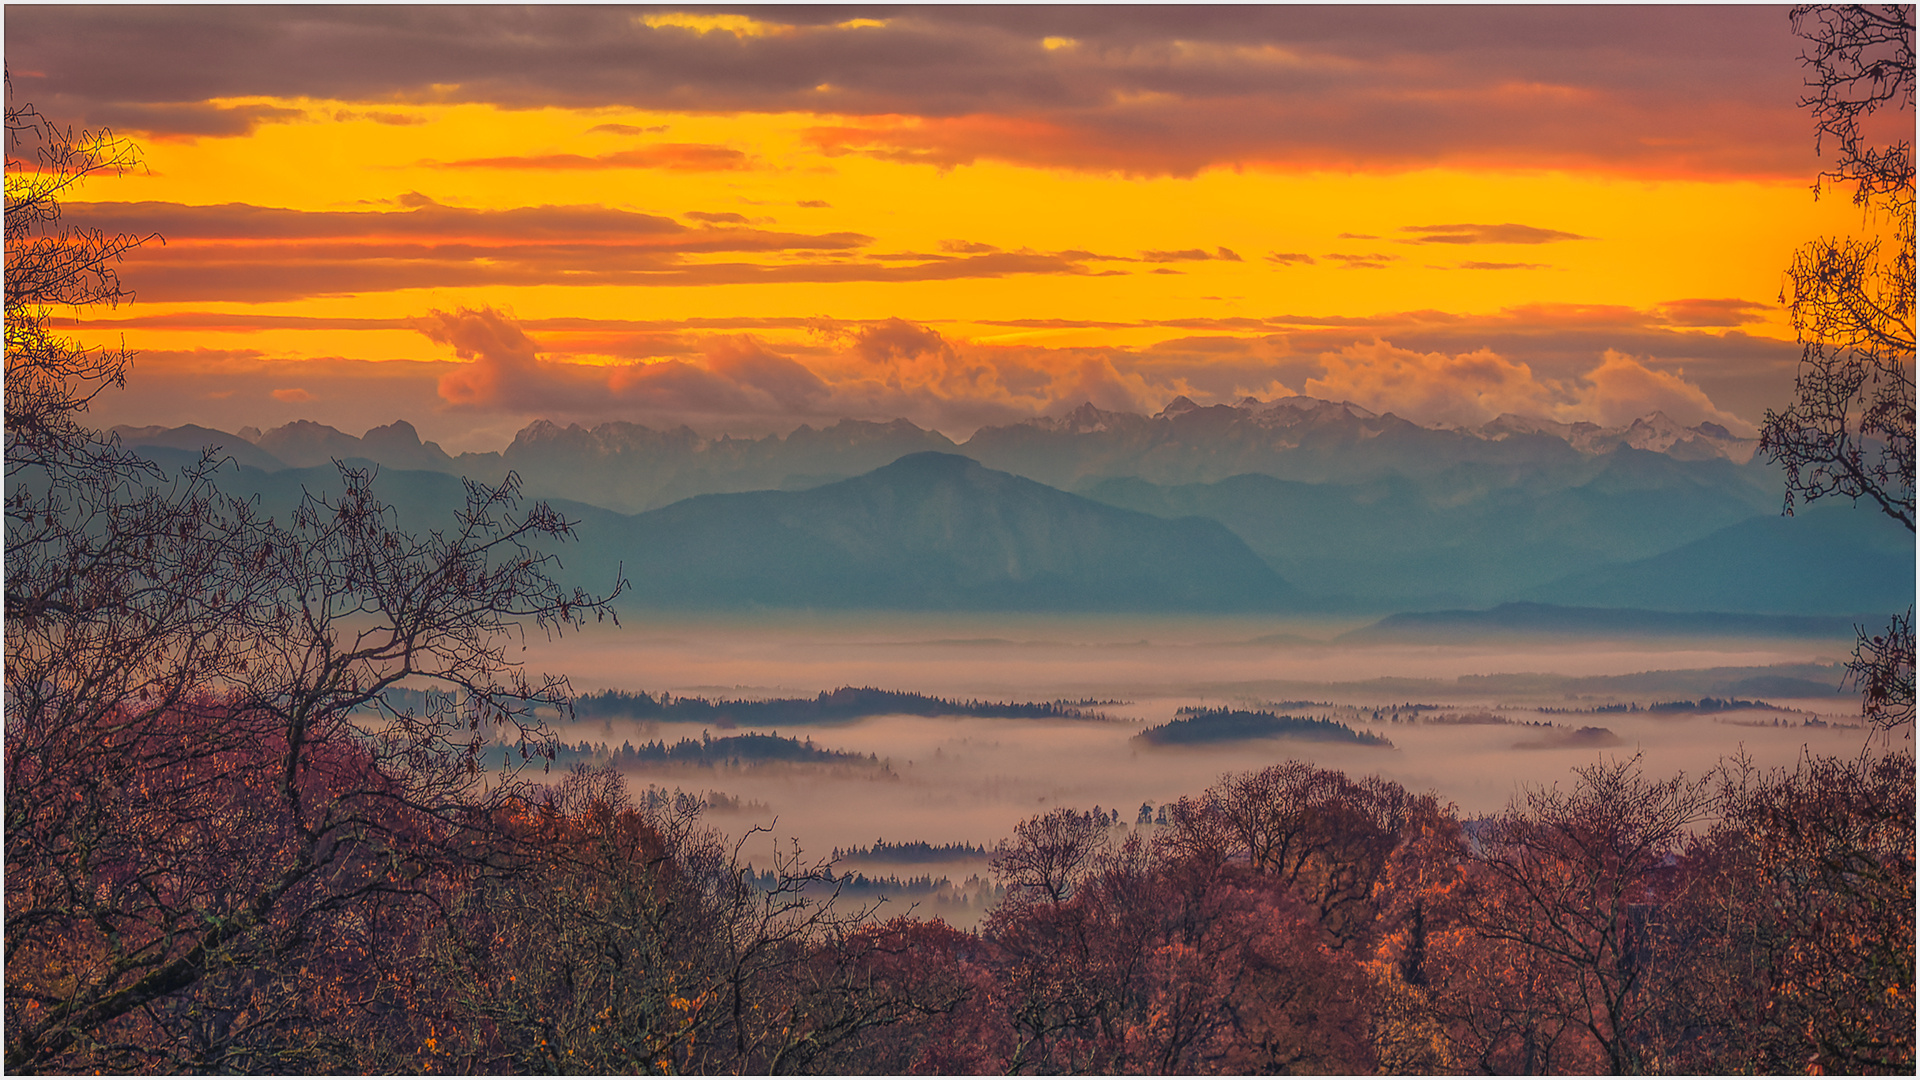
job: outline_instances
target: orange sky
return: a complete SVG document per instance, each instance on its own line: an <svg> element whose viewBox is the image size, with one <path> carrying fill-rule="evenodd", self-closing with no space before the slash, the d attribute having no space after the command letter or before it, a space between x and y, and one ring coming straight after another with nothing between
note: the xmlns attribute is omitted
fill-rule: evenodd
<svg viewBox="0 0 1920 1080"><path fill-rule="evenodd" d="M123 267L139 301L81 324L88 340L124 340L142 353L129 389L100 400L98 422L268 426L308 417L354 433L404 417L451 450L500 448L530 419L634 421L744 434L899 415L953 434L1079 404L1154 412L1176 393L1209 402L1307 392L1429 422L1476 424L1505 411L1618 424L1658 407L1686 424L1712 419L1744 432L1789 391L1797 350L1776 297L1796 245L1866 224L1844 198L1812 199L1812 126L1795 106L1801 74L1784 8L956 8L872 13L645 9L8 7L6 52L16 100L138 140L147 170L88 183L69 221L162 236Z"/></svg>

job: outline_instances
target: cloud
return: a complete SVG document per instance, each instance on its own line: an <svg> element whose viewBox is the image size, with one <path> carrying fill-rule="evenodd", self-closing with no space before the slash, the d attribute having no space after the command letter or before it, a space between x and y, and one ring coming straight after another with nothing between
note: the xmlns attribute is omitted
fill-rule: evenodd
<svg viewBox="0 0 1920 1080"><path fill-rule="evenodd" d="M1236 262L1243 261L1239 255L1223 246L1210 253L1202 249L1166 250L1150 250L1141 252L1141 260L1147 262L1206 261L1211 260L1232 261Z"/></svg>
<svg viewBox="0 0 1920 1080"><path fill-rule="evenodd" d="M444 405L462 412L589 419L617 417L738 432L787 431L803 420L912 418L918 423L964 433L985 423L1002 423L1090 400L1104 408L1140 409L1168 395L1148 373L1123 371L1113 358L1088 349L1060 353L1022 348L958 347L933 328L901 319L820 327L829 343L813 350L805 362L749 334L722 334L678 341L680 355L645 363L581 363L555 358L546 345L550 332L537 341L513 318L492 308L433 311L416 326L430 340L448 347L462 363L443 370L436 387Z"/></svg>
<svg viewBox="0 0 1920 1080"><path fill-rule="evenodd" d="M795 361L770 352L750 337L712 343L703 366L675 360L615 368L607 377L606 390L613 404L646 411L714 416L812 415L809 407L826 397L826 385Z"/></svg>
<svg viewBox="0 0 1920 1080"><path fill-rule="evenodd" d="M1610 173L1801 177L1814 160L1794 103L1801 92L1796 40L1778 10L1753 6L1404 8L1387 21L1364 7L938 7L895 10L878 26L821 9L781 8L778 33L695 32L671 23L650 26L619 7L575 6L469 11L438 7L228 8L31 5L9 10L7 49L16 91L58 116L96 125L137 115L150 133L220 134L287 117L258 112L213 116L203 106L217 100L385 102L833 115L813 136L824 149L947 166L981 159L1132 174L1190 175L1208 167L1419 168L1441 163L1597 170Z"/></svg>
<svg viewBox="0 0 1920 1080"><path fill-rule="evenodd" d="M1146 379L1137 373L1129 375L1120 372L1109 354L1083 359L1064 379L1056 380L1048 388L1051 399L1039 411L1045 414L1056 414L1089 402L1103 410L1143 413L1154 410L1161 395L1147 396L1153 393Z"/></svg>
<svg viewBox="0 0 1920 1080"><path fill-rule="evenodd" d="M1270 261L1283 264L1316 264L1317 260L1313 256L1303 253L1290 253L1272 252L1265 257Z"/></svg>
<svg viewBox="0 0 1920 1080"><path fill-rule="evenodd" d="M635 136L660 133L668 130L668 125L638 126L616 123L602 123L586 129L588 134L604 133L625 136Z"/></svg>
<svg viewBox="0 0 1920 1080"><path fill-rule="evenodd" d="M1665 321L1675 326L1704 327L1736 326L1761 321L1773 306L1735 298L1705 299L1677 299L1658 305L1656 310Z"/></svg>
<svg viewBox="0 0 1920 1080"><path fill-rule="evenodd" d="M1750 437L1757 432L1753 425L1717 407L1700 387L1688 381L1680 374L1650 368L1639 359L1609 350L1602 364L1582 377L1590 387L1581 394L1577 407L1585 416L1605 426L1621 426L1657 410L1682 424L1691 426L1703 421L1713 421L1732 430L1735 434Z"/></svg>
<svg viewBox="0 0 1920 1080"><path fill-rule="evenodd" d="M1570 232L1509 223L1500 225L1468 224L1403 226L1400 231L1419 234L1408 243L1480 244L1538 244L1591 238Z"/></svg>
<svg viewBox="0 0 1920 1080"><path fill-rule="evenodd" d="M1353 401L1377 412L1391 412L1417 422L1475 426L1506 412L1552 416L1564 401L1552 388L1541 383L1526 364L1514 362L1486 348L1459 354L1414 352L1377 339L1368 344L1357 343L1320 356L1326 374L1305 382L1302 392L1315 397Z"/></svg>
<svg viewBox="0 0 1920 1080"><path fill-rule="evenodd" d="M1551 269L1551 264L1502 262L1468 261L1457 264L1459 268L1473 270L1505 270L1528 269Z"/></svg>
<svg viewBox="0 0 1920 1080"><path fill-rule="evenodd" d="M749 219L745 216L737 213L727 212L703 212L695 211L681 215L687 218L709 224L750 224Z"/></svg>
<svg viewBox="0 0 1920 1080"><path fill-rule="evenodd" d="M686 423L711 434L762 434L847 417L883 421L902 416L960 439L978 426L1058 413L1089 400L1104 409L1151 412L1178 394L1209 404L1294 392L1347 400L1424 423L1476 424L1508 411L1617 426L1656 409L1687 425L1709 419L1744 435L1755 430L1746 420L1785 396L1799 355L1793 342L1670 326L1659 312L1600 306L1533 306L1485 316L1421 310L1363 317L1235 316L1126 322L1060 319L1003 320L1008 329L1162 329L1158 342L1141 347L1048 346L1016 338L970 341L941 326L900 319L708 318L638 320L561 317L520 320L493 308L438 310L412 320L190 312L143 314L86 322L87 335L139 326L204 340L279 329L410 330L421 335L424 359L281 358L256 348L171 350L142 347L129 392L96 405L99 423L199 423L226 430L306 418L349 429L368 400L387 402L449 448L497 448L530 419L631 420L669 429Z"/></svg>
<svg viewBox="0 0 1920 1080"><path fill-rule="evenodd" d="M745 168L749 162L746 153L726 147L701 144L658 144L652 146L591 156L569 153L464 159L447 162L424 161L419 163L427 167L544 170L659 169L686 172L724 171Z"/></svg>
<svg viewBox="0 0 1920 1080"><path fill-rule="evenodd" d="M125 276L144 299L173 302L214 300L259 302L409 289L551 284L669 286L786 282L937 281L1035 274L1092 275L1092 253L1031 251L850 257L872 243L872 237L852 232L811 233L765 230L716 219L692 228L668 217L595 206L542 206L486 211L444 206L424 197L403 197L404 210L314 212L236 204L195 206L173 203L70 203L64 209L68 222L109 232L159 232L171 242L140 249L129 258Z"/></svg>
<svg viewBox="0 0 1920 1080"><path fill-rule="evenodd" d="M604 413L609 407L735 415L803 413L828 395L826 384L799 363L770 351L747 335L723 337L706 342L704 365L677 359L622 365L594 365L543 360L539 347L511 317L490 307L431 312L417 327L429 340L449 347L466 364L443 375L438 382L439 395L448 405L475 410L549 411L566 414Z"/></svg>
<svg viewBox="0 0 1920 1080"><path fill-rule="evenodd" d="M417 126L429 123L429 118L421 115L372 110L343 110L333 112L333 119L338 122L348 122L364 120L388 126Z"/></svg>
<svg viewBox="0 0 1920 1080"><path fill-rule="evenodd" d="M418 327L429 340L451 347L456 357L469 363L439 378L439 391L442 398L455 406L494 406L509 399L533 403L549 398L554 368L542 373L533 342L511 320L488 306L477 310L461 308L449 313L433 309Z"/></svg>
<svg viewBox="0 0 1920 1080"><path fill-rule="evenodd" d="M795 205L802 208L830 208L831 204L823 200L803 200L796 203Z"/></svg>
<svg viewBox="0 0 1920 1080"><path fill-rule="evenodd" d="M1531 366L1484 348L1465 353L1417 352L1377 339L1321 355L1325 374L1305 381L1302 391L1310 396L1351 401L1378 412L1391 412L1416 422L1474 426L1508 412L1563 421L1588 421L1616 428L1657 410L1686 426L1709 419L1745 436L1754 434L1754 426L1717 406L1702 389L1679 373L1654 369L1639 359L1608 349L1599 365L1569 379L1542 378Z"/></svg>
<svg viewBox="0 0 1920 1080"><path fill-rule="evenodd" d="M1346 268L1355 269L1384 269L1388 263L1400 259L1398 255L1379 253L1360 254L1328 253L1323 258L1340 263Z"/></svg>
<svg viewBox="0 0 1920 1080"><path fill-rule="evenodd" d="M827 386L799 363L770 351L749 336L721 337L707 343L704 365L677 359L625 365L591 365L543 360L538 346L511 317L490 307L431 312L417 327L429 340L450 347L457 358L468 362L438 379L439 396L450 406L473 410L531 412L547 411L569 415L605 413L610 407L712 415L801 414L827 396Z"/></svg>
<svg viewBox="0 0 1920 1080"><path fill-rule="evenodd" d="M272 390L271 395L275 400L288 403L307 402L315 400L313 394L303 388L283 388Z"/></svg>
<svg viewBox="0 0 1920 1080"><path fill-rule="evenodd" d="M715 342L707 351L707 367L714 375L763 392L781 406L794 409L802 409L822 403L829 393L828 385L806 367L790 358L774 353L750 336L742 335Z"/></svg>
<svg viewBox="0 0 1920 1080"><path fill-rule="evenodd" d="M90 116L91 123L119 131L139 133L155 139L242 136L263 124L303 120L308 116L304 110L261 104L230 106L201 102L136 103L106 105Z"/></svg>

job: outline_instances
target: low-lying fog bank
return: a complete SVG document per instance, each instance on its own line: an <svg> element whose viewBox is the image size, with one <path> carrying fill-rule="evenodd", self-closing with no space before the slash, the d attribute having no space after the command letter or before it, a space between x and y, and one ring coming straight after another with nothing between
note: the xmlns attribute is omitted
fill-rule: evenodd
<svg viewBox="0 0 1920 1080"><path fill-rule="evenodd" d="M879 717L781 732L874 759L877 768L785 762L633 770L633 786L722 792L740 805L716 808L712 822L738 836L757 823L774 831L749 840L743 856L767 866L776 839L816 856L882 841L992 846L1021 819L1057 806L1104 810L1131 828L1142 810L1201 792L1225 773L1295 758L1438 792L1469 816L1498 810L1522 785L1554 783L1597 756L1642 755L1649 772L1698 774L1743 751L1759 766L1789 765L1803 752L1850 754L1866 743L1855 697L1835 692L1851 642L1826 640L1462 641L1445 645L1335 644L1330 640L1358 623L1292 619L1002 616L783 616L630 621L626 628L528 644L528 666L568 673L578 692L615 689L735 698L806 697L845 685L916 691L956 699L1099 700L1110 721ZM1173 747L1144 745L1133 736L1191 706L1228 706L1331 719L1387 739L1393 748L1279 738ZM929 865L845 858L839 866L872 879L950 879L956 890L934 894L915 887L923 912L966 923L977 916L984 858ZM595 717L562 728L563 740L609 746L741 734L694 724ZM1650 712L1649 705L1710 697L1742 703ZM970 892L974 904L957 903L952 892Z"/></svg>
<svg viewBox="0 0 1920 1080"><path fill-rule="evenodd" d="M1371 618L773 612L759 617L627 614L623 628L599 627L555 641L529 641L528 665L569 674L577 690L621 689L732 696L805 696L843 685L912 690L947 697L1091 698L1289 696L1294 688L1383 679L1447 680L1504 673L1544 672L1569 677L1610 676L1646 671L1746 667L1842 660L1852 651L1851 635L1809 640L1775 637L1754 639L1550 637L1529 641L1462 638L1449 644L1345 643L1335 638L1373 622ZM1555 686L1542 698L1560 705L1567 689Z"/></svg>

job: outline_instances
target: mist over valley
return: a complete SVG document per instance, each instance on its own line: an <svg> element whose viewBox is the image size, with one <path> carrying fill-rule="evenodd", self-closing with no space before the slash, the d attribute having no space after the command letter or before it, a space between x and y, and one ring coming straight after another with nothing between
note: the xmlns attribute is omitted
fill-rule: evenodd
<svg viewBox="0 0 1920 1080"><path fill-rule="evenodd" d="M1023 818L1054 807L1103 808L1120 827L1229 773L1296 759L1437 792L1469 814L1494 813L1528 785L1554 784L1580 763L1640 754L1650 768L1702 774L1735 753L1769 766L1860 744L1857 699L1840 687L1856 627L1913 593L1912 536L1867 510L1824 502L1781 516L1779 470L1752 459L1752 444L1709 422L1686 429L1656 414L1619 429L1505 417L1475 429L1422 426L1342 402L1247 399L1230 407L1177 400L1153 416L1082 407L1054 417L980 430L962 444L903 420L802 427L783 438L733 439L612 422L590 429L536 422L500 454L447 456L401 421L355 437L306 421L243 438L198 428L121 430L141 452L184 459L205 444L235 447L220 482L278 513L339 481L333 458L378 467L376 489L410 528L445 520L464 498L462 470L497 480L509 469L577 527L557 553L562 581L603 592L622 573L621 625L526 644L528 667L568 672L582 701L554 767L611 762L637 787L694 792L728 826L770 825L766 838L821 853L884 842L991 847ZM963 925L978 917L983 855L901 874L870 857L842 869L893 884ZM1726 708L1647 710L1674 703L1727 702Z"/></svg>

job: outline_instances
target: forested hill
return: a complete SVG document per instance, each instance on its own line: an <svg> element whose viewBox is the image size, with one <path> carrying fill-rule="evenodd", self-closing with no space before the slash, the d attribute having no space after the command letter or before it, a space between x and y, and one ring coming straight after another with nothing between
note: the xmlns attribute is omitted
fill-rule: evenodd
<svg viewBox="0 0 1920 1080"><path fill-rule="evenodd" d="M1370 732L1358 731L1337 721L1248 710L1187 708L1173 721L1148 728L1134 737L1135 742L1154 747L1194 745L1262 739L1281 738L1320 742L1337 742L1393 749L1393 742Z"/></svg>
<svg viewBox="0 0 1920 1080"><path fill-rule="evenodd" d="M583 695L574 699L575 714L582 719L621 718L759 726L779 725L796 726L840 723L871 716L892 715L1107 721L1107 716L1083 705L1057 702L1019 702L953 701L917 693L866 688L843 687L820 693L817 697L756 700L711 700L704 698L612 690Z"/></svg>

